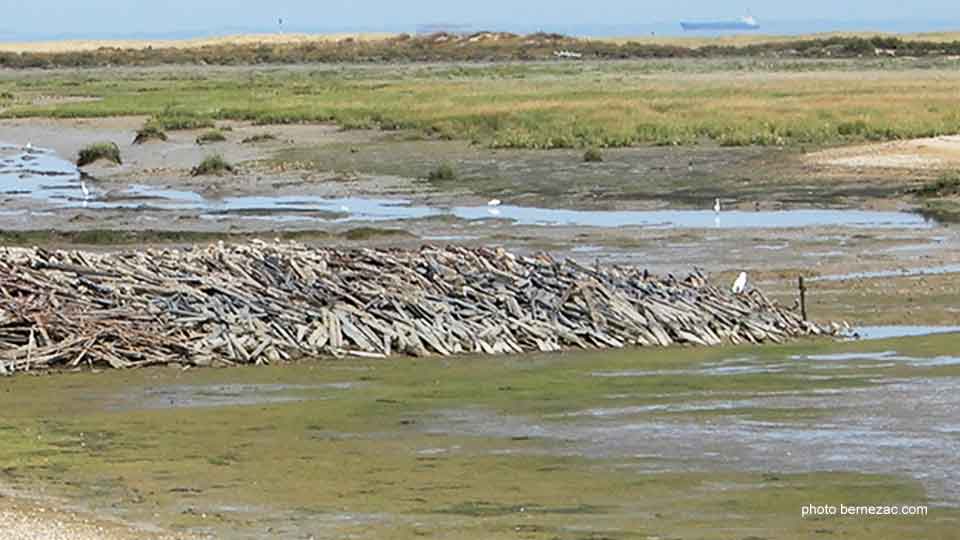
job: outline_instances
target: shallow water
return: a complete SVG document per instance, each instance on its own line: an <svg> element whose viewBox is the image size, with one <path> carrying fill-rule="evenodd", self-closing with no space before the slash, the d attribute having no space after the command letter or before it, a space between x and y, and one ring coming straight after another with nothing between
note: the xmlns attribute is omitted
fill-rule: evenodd
<svg viewBox="0 0 960 540"><path fill-rule="evenodd" d="M927 336L933 335L944 334L960 333L960 327L940 326L866 326L854 328L853 336L855 339L872 340L878 340L895 338Z"/></svg>
<svg viewBox="0 0 960 540"><path fill-rule="evenodd" d="M304 212L326 212L340 214L336 217L319 219L339 222L357 220L369 221L418 219L440 216L447 216L470 221L493 219L507 220L519 225L559 225L609 228L627 226L636 226L662 228L783 228L828 225L859 227L875 227L920 228L932 226L931 222L918 215L894 212L870 212L843 210L806 210L775 212L727 212L718 218L712 211L670 210L656 211L587 211L514 206L508 205L495 207L481 206L430 207L414 205L403 199L363 198L347 198L329 199L307 196L261 197L229 197L219 201L198 200L195 194L179 199L172 198L173 203L154 201L150 204L161 206L172 204L178 208L187 208L226 215L243 212L259 211L263 213ZM170 195L170 193L145 190L144 195Z"/></svg>
<svg viewBox="0 0 960 540"><path fill-rule="evenodd" d="M224 219L231 217L280 221L317 221L330 222L406 220L445 216L469 221L499 219L522 225L555 225L609 228L632 226L655 228L706 229L794 228L818 226L837 226L861 228L930 228L935 222L913 213L825 209L757 212L730 211L717 214L711 210L607 211L572 210L508 205L435 207L412 204L404 199L368 198L324 198L310 195L242 196L211 199L192 191L133 185L124 190L103 193L88 185L90 193L85 195L82 190L80 173L74 165L45 150L34 150L27 152L8 146L0 154L0 191L8 196L30 198L58 206L100 209L193 210L210 219Z"/></svg>
<svg viewBox="0 0 960 540"><path fill-rule="evenodd" d="M112 408L117 410L191 408L239 406L275 403L285 403L329 398L323 392L348 390L354 387L354 383L332 383L318 385L272 384L163 385L159 386L151 386L129 392L119 397L117 404Z"/></svg>
<svg viewBox="0 0 960 540"><path fill-rule="evenodd" d="M13 197L25 197L61 205L70 205L76 201L83 201L84 196L80 184L80 173L74 165L59 158L50 151L43 149L33 149L25 152L19 148L6 145L0 147L0 198Z"/></svg>
<svg viewBox="0 0 960 540"><path fill-rule="evenodd" d="M886 351L882 352L846 353L814 355L801 355L790 357L796 361L825 362L832 368L883 367L890 367L898 364L921 368L953 366L960 365L960 357L947 355L932 357L918 357L898 354L894 351Z"/></svg>
<svg viewBox="0 0 960 540"><path fill-rule="evenodd" d="M870 279L892 277L910 277L930 275L939 275L953 273L960 273L960 264L947 265L928 267L919 267L896 270L880 271L856 272L841 274L836 274L826 275L810 278L809 281L843 281L855 279Z"/></svg>
<svg viewBox="0 0 960 540"><path fill-rule="evenodd" d="M869 388L814 391L803 390L720 399L585 409L555 416L554 421L504 414L486 410L438 411L428 430L432 433L451 433L474 436L517 437L526 436L556 442L555 451L564 455L588 456L597 459L643 457L648 461L634 468L655 472L724 470L800 472L837 471L905 474L923 483L937 501L954 505L960 498L960 440L950 435L956 432L955 414L960 413L960 395L955 391L960 377L929 379L889 380ZM782 420L756 420L751 415L780 410ZM933 367L935 359L917 363L915 367ZM792 410L812 418L789 417Z"/></svg>

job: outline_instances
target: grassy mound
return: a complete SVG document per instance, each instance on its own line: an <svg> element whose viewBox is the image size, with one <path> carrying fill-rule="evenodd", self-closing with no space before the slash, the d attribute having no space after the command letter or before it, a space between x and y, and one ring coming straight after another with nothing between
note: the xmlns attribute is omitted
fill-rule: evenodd
<svg viewBox="0 0 960 540"><path fill-rule="evenodd" d="M428 179L431 181L449 181L457 179L458 175L454 167L449 163L444 163L428 173Z"/></svg>
<svg viewBox="0 0 960 540"><path fill-rule="evenodd" d="M90 145L80 150L77 161L77 166L82 167L93 163L100 160L106 160L119 165L122 164L119 147L114 142L103 142Z"/></svg>
<svg viewBox="0 0 960 540"><path fill-rule="evenodd" d="M220 154L214 154L206 158L198 165L192 169L191 174L194 176L221 175L229 173L232 174L236 172L236 168L225 160Z"/></svg>
<svg viewBox="0 0 960 540"><path fill-rule="evenodd" d="M594 163L603 162L604 160L603 156L600 150L596 148L589 148L585 153L583 157L583 161L587 163Z"/></svg>
<svg viewBox="0 0 960 540"><path fill-rule="evenodd" d="M212 130L199 135L196 139L196 143L199 145L209 144L217 142L222 142L226 141L226 137L221 130Z"/></svg>
<svg viewBox="0 0 960 540"><path fill-rule="evenodd" d="M167 141L168 139L167 135L160 127L148 123L136 133L133 143L136 145L143 144L152 140Z"/></svg>
<svg viewBox="0 0 960 540"><path fill-rule="evenodd" d="M943 175L935 181L926 184L915 191L916 194L923 197L946 197L960 195L960 172L951 172Z"/></svg>
<svg viewBox="0 0 960 540"><path fill-rule="evenodd" d="M214 120L208 117L179 113L171 114L164 114L155 116L149 120L148 125L167 131L189 130L211 128L215 127Z"/></svg>
<svg viewBox="0 0 960 540"><path fill-rule="evenodd" d="M269 141L276 140L276 136L272 134L268 133L263 133L261 134L257 134L243 139L241 143L246 144L257 143Z"/></svg>

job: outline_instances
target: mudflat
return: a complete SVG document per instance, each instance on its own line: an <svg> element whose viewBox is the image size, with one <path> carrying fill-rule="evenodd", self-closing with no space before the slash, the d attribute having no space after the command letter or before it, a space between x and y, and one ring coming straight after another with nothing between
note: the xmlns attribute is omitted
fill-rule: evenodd
<svg viewBox="0 0 960 540"><path fill-rule="evenodd" d="M136 538L165 534L238 538L382 537L505 538L802 538L818 535L857 538L950 537L958 521L955 453L956 328L960 326L958 198L954 68L948 59L724 59L504 63L179 67L0 71L0 245L123 250L279 239L329 246L414 247L427 243L502 247L521 253L544 251L591 265L627 264L678 275L699 267L724 286L742 272L786 306L798 300L798 278L805 277L810 317L850 323L868 341L810 341L778 346L646 349L482 358L367 360L310 359L291 365L221 370L159 369L18 376L0 383L0 482L21 497L0 515L16 531L67 537ZM813 503L926 506L929 514L878 521L803 518L801 508ZM121 159L75 167L78 153L96 143L114 143ZM38 508L76 508L82 518ZM213 156L222 167L197 169ZM25 498L42 493L54 503Z"/></svg>

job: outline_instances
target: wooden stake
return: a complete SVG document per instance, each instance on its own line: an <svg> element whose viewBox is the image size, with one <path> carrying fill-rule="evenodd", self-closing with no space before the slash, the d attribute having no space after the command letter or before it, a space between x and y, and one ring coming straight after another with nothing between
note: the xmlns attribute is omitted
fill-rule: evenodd
<svg viewBox="0 0 960 540"><path fill-rule="evenodd" d="M803 320L806 321L808 320L807 314L806 303L806 290L804 278L805 277L801 276L799 278L800 304L801 308L801 315Z"/></svg>

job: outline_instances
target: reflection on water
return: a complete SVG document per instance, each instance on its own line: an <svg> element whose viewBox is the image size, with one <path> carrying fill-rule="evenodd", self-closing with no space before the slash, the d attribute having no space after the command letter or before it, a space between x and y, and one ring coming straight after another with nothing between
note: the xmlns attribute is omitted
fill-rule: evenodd
<svg viewBox="0 0 960 540"><path fill-rule="evenodd" d="M960 273L960 264L947 265L930 267L911 268L898 270L858 272L820 276L808 279L811 281L845 281L855 279L864 279L894 277L909 277L929 275L938 275L952 273Z"/></svg>
<svg viewBox="0 0 960 540"><path fill-rule="evenodd" d="M915 367L938 367L960 365L960 357L955 356L917 357L900 354L894 351L879 352L845 353L810 355L797 355L790 358L795 361L825 362L833 365L838 368L856 367L857 363L872 367L885 367L900 364Z"/></svg>
<svg viewBox="0 0 960 540"><path fill-rule="evenodd" d="M197 408L253 405L273 403L280 403L324 399L323 391L351 390L354 383L342 383L307 385L275 384L252 384L168 385L148 387L124 394L118 404L111 409L119 410L186 408Z"/></svg>
<svg viewBox="0 0 960 540"><path fill-rule="evenodd" d="M8 148L0 152L0 190L7 196L29 198L60 206L100 209L193 210L210 219L238 218L283 221L305 220L330 222L404 220L444 216L468 220L500 219L522 225L560 225L610 228L628 226L660 228L733 229L832 226L882 228L929 228L934 223L919 215L910 213L847 210L735 211L716 213L711 210L601 211L576 210L505 205L493 208L486 206L464 206L440 207L417 205L403 199L349 197L345 198L326 198L308 195L248 196L209 198L192 191L133 185L124 190L103 193L92 189L88 195L82 191L80 173L74 165L46 151L15 149Z"/></svg>
<svg viewBox="0 0 960 540"><path fill-rule="evenodd" d="M24 197L68 206L71 202L84 200L80 182L80 173L74 165L61 159L44 149L25 149L8 145L0 145L0 197Z"/></svg>
<svg viewBox="0 0 960 540"><path fill-rule="evenodd" d="M511 415L479 408L436 411L423 428L429 434L496 437L530 437L560 443L551 446L570 456L600 458L644 456L648 459L636 467L656 471L709 471L725 468L748 471L782 471L790 473L829 471L906 475L922 481L935 501L960 502L960 462L955 432L960 400L955 389L960 379L952 376L934 379L919 378L869 387L768 393L710 399L706 394L699 399L568 411L559 422L552 418ZM769 411L797 411L797 417L786 414L770 422L762 418Z"/></svg>
<svg viewBox="0 0 960 540"><path fill-rule="evenodd" d="M855 339L873 340L888 339L904 337L915 337L942 334L960 333L960 327L924 326L865 326L855 328L851 336Z"/></svg>

